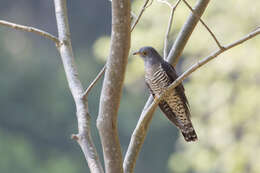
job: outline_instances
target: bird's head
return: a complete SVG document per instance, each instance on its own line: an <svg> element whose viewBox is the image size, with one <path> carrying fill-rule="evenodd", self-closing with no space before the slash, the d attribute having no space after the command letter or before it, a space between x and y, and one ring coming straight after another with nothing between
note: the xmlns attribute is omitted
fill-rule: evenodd
<svg viewBox="0 0 260 173"><path fill-rule="evenodd" d="M138 51L133 53L133 55L138 55L142 57L142 59L144 59L146 61L158 59L161 59L161 57L155 49L151 47L143 47L138 50Z"/></svg>

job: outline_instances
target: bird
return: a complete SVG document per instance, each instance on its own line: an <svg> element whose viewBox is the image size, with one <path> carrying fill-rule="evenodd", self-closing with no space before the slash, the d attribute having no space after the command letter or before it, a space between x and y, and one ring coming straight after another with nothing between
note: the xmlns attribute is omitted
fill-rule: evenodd
<svg viewBox="0 0 260 173"><path fill-rule="evenodd" d="M144 60L145 82L150 92L154 98L158 98L178 77L177 73L172 65L163 59L155 49L151 47L141 47L138 51L133 53L133 55L138 55ZM186 142L196 141L198 138L196 133L193 127L190 117L190 113L189 104L187 98L185 94L182 83L176 87L158 103L161 110L170 121L179 128Z"/></svg>

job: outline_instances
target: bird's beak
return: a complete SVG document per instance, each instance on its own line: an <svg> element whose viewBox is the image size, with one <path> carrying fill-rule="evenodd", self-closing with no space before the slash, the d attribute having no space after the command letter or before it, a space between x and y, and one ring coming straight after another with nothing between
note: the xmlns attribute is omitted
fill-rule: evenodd
<svg viewBox="0 0 260 173"><path fill-rule="evenodd" d="M134 55L139 55L140 53L141 52L137 51L132 54Z"/></svg>

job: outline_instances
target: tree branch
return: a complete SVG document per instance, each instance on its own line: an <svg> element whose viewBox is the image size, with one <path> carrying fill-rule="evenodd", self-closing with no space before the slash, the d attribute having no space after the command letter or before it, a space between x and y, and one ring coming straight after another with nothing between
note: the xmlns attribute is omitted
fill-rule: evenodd
<svg viewBox="0 0 260 173"><path fill-rule="evenodd" d="M139 21L146 8L150 6L152 3L152 2L148 5L149 0L146 0L137 18L133 25L131 27L131 32L132 32Z"/></svg>
<svg viewBox="0 0 260 173"><path fill-rule="evenodd" d="M125 156L123 165L124 169L124 173L133 173L136 163L137 158L141 148L144 142L144 140L146 136L150 122L151 122L153 115L156 109L156 106L153 106L154 102L153 103L153 98L150 94L150 96L140 116L139 120L133 133L132 133L130 142ZM146 111L149 110L149 112Z"/></svg>
<svg viewBox="0 0 260 173"><path fill-rule="evenodd" d="M78 77L78 74L74 60L74 57L71 44L69 27L68 20L67 11L66 0L54 0L55 10L56 17L59 37L61 43L58 47L59 52L62 60L70 90L74 99L76 105L78 125L78 135L72 135L72 138L77 140L84 154L91 172L96 173L102 173L104 172L101 164L99 160L97 152L91 136L90 125L90 116L88 110L88 106L87 101L82 98L83 93L84 91L81 83Z"/></svg>
<svg viewBox="0 0 260 173"><path fill-rule="evenodd" d="M199 61L193 65L175 80L158 98L154 99L154 103L148 108L147 112L151 111L149 109L155 109L152 107L156 107L161 100L167 95L177 86L192 73L197 70L201 67L217 57L217 56L230 49L241 44L250 39L251 39L259 34L260 34L260 30L259 28L257 29L243 37L236 41L223 47L222 49L219 49L215 51L206 57Z"/></svg>
<svg viewBox="0 0 260 173"><path fill-rule="evenodd" d="M183 0L183 1L186 5L192 12L199 20L202 24L208 31L216 43L219 48L222 49L223 47L218 40L214 34L211 30L200 17L196 14L192 8L186 1L187 0Z"/></svg>
<svg viewBox="0 0 260 173"><path fill-rule="evenodd" d="M102 145L105 164L105 169L107 173L119 173L123 172L122 163L122 157L120 144L118 135L117 122L117 117L122 91L126 67L130 46L130 0L112 0L112 31L111 38L110 53L106 65L106 70L101 93L100 101L99 114L97 120L97 125L101 140Z"/></svg>
<svg viewBox="0 0 260 173"><path fill-rule="evenodd" d="M104 66L93 81L91 83L86 90L83 95L84 98L86 99L91 90L95 85L100 78L101 78L104 73L106 69L106 66ZM142 8L142 9L139 14L135 21L131 27L131 32L132 32L139 21L145 9L151 5L151 3L148 5L149 0L146 0ZM134 20L134 14L135 13L131 12L131 20Z"/></svg>
<svg viewBox="0 0 260 173"><path fill-rule="evenodd" d="M164 41L164 59L166 59L168 54L168 50L169 36L171 30L173 19L174 13L176 8L181 1L182 0L178 0L175 4L176 5L171 6L173 5L168 6L171 8L171 11L170 15L167 29Z"/></svg>
<svg viewBox="0 0 260 173"><path fill-rule="evenodd" d="M197 18L192 12L186 22L183 26L176 39L173 45L167 58L168 61L175 67L181 55L186 44L199 20L199 18L198 17L200 17L201 17L208 4L210 0L198 0L197 4L196 4L194 9L194 13L197 14Z"/></svg>
<svg viewBox="0 0 260 173"><path fill-rule="evenodd" d="M143 111L136 127L133 134L132 135L131 139L126 155L124 162L124 164L125 172L132 173L134 168L135 162L137 158L137 156L144 141L147 131L155 110L159 102L177 86L192 73L197 70L202 66L206 64L224 52L234 47L239 45L248 40L251 39L257 35L260 34L260 28L259 28L254 31L250 33L242 38L230 44L225 46L221 49L219 49L201 60L193 65L181 75L168 87L166 91L161 94L159 98L152 100L151 95Z"/></svg>
<svg viewBox="0 0 260 173"><path fill-rule="evenodd" d="M97 82L102 76L105 72L106 68L106 63L96 77L91 83L83 94L83 98L86 99L87 99L87 97L91 90Z"/></svg>
<svg viewBox="0 0 260 173"><path fill-rule="evenodd" d="M55 42L57 46L59 43L59 42L58 38L49 33L39 29L33 27L21 25L15 23L7 22L9 21L0 20L0 25L6 26L7 27L11 27L11 28L19 30L28 32L32 32L39 35L51 40Z"/></svg>
<svg viewBox="0 0 260 173"><path fill-rule="evenodd" d="M146 113L145 113L148 106L152 103L153 99L154 98L150 95L145 107L144 108L140 117L137 125L133 133L125 156L124 163L124 171L127 173L131 173L135 170L134 169L139 152L142 146L147 133L148 128L152 118L155 109L152 109ZM167 58L169 62L173 64L174 66L176 65L183 50L191 34L195 28L196 24L198 23L198 19L191 13L190 17L188 19L182 28ZM209 2L209 0L198 0L194 10L197 15L201 16L206 8ZM141 128L144 127L146 128Z"/></svg>
<svg viewBox="0 0 260 173"><path fill-rule="evenodd" d="M206 64L210 61L217 57L217 56L230 49L241 44L246 41L253 38L254 37L259 34L260 34L260 29L256 29L256 30L252 32L238 40L232 43L225 46L222 47L224 48L215 51L208 56L199 61L193 65L180 76L170 85L167 89L156 101L157 102L159 101L178 85L192 73L198 69L202 66Z"/></svg>
<svg viewBox="0 0 260 173"><path fill-rule="evenodd" d="M170 7L171 9L172 7L172 5L166 0L157 0L158 2L163 3Z"/></svg>

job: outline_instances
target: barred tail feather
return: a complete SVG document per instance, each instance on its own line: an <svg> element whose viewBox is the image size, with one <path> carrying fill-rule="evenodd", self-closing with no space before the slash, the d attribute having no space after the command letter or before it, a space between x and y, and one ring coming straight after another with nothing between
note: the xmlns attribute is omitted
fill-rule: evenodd
<svg viewBox="0 0 260 173"><path fill-rule="evenodd" d="M194 129L191 124L189 126L191 127L187 128L181 129L182 135L183 135L185 140L188 142L199 140L198 139L197 135Z"/></svg>

